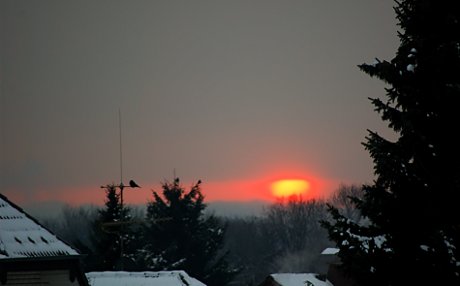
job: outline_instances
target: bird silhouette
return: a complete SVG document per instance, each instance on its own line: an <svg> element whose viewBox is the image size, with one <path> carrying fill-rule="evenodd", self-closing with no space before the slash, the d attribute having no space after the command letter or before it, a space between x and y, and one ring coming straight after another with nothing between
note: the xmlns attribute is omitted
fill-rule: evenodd
<svg viewBox="0 0 460 286"><path fill-rule="evenodd" d="M140 188L140 187L137 183L132 180L129 181L129 186L132 188Z"/></svg>

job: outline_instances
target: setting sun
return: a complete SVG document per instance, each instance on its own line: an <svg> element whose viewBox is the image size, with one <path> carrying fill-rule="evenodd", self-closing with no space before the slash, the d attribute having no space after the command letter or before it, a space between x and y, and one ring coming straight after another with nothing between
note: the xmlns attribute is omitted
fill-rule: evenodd
<svg viewBox="0 0 460 286"><path fill-rule="evenodd" d="M305 193L309 189L310 185L306 180L296 179L286 179L282 180L279 180L271 184L271 186L272 194L277 197L288 197L294 195L300 195Z"/></svg>

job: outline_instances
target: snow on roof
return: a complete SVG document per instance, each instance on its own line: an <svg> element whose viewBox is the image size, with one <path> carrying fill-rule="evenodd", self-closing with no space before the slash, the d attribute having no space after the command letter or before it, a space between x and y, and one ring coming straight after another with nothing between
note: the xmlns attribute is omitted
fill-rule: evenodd
<svg viewBox="0 0 460 286"><path fill-rule="evenodd" d="M332 248L331 247L324 249L321 253L321 254L326 255L334 255L338 253L339 251L339 249L337 248Z"/></svg>
<svg viewBox="0 0 460 286"><path fill-rule="evenodd" d="M269 275L280 285L285 286L333 286L328 280L324 281L320 280L316 278L317 274L311 273L278 273Z"/></svg>
<svg viewBox="0 0 460 286"><path fill-rule="evenodd" d="M0 193L0 259L17 258L23 258L50 257L70 255L80 255L77 251L57 238L57 237L41 225L32 217L27 214L19 207L11 202L4 196Z"/></svg>
<svg viewBox="0 0 460 286"><path fill-rule="evenodd" d="M90 286L148 286L207 286L196 279L191 277L184 271L170 271L148 272L136 272L114 271L108 271L104 272L93 272L85 273Z"/></svg>

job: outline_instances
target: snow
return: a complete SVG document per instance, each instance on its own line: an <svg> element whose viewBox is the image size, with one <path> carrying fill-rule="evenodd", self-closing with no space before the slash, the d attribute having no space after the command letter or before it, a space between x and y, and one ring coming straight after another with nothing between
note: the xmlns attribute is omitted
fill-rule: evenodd
<svg viewBox="0 0 460 286"><path fill-rule="evenodd" d="M420 248L425 251L429 251L429 247L426 245L420 245Z"/></svg>
<svg viewBox="0 0 460 286"><path fill-rule="evenodd" d="M376 59L369 65L375 67L381 62L377 59Z"/></svg>
<svg viewBox="0 0 460 286"><path fill-rule="evenodd" d="M334 255L338 253L339 251L339 249L337 248L328 248L324 249L321 253L321 254L328 255Z"/></svg>
<svg viewBox="0 0 460 286"><path fill-rule="evenodd" d="M407 64L406 70L409 72L414 72L415 70L415 65L409 64L408 66Z"/></svg>
<svg viewBox="0 0 460 286"><path fill-rule="evenodd" d="M27 214L20 208L12 203L4 196L0 194L0 259L34 257L47 257L69 255L79 255L79 253L68 245L61 241L56 236L40 225L37 221Z"/></svg>
<svg viewBox="0 0 460 286"><path fill-rule="evenodd" d="M320 280L316 278L317 274L311 273L276 273L278 274L272 274L270 275L279 285L284 286L333 286L328 280L324 281Z"/></svg>
<svg viewBox="0 0 460 286"><path fill-rule="evenodd" d="M349 236L358 240L361 243L359 247L367 253L372 249L370 248L375 248L384 250L386 252L392 252L392 248L384 247L386 243L387 239L384 235L373 236L375 237L362 236L351 233L350 230L347 230L348 236ZM345 241L342 241L342 246L346 246L350 244L347 240L343 240Z"/></svg>
<svg viewBox="0 0 460 286"><path fill-rule="evenodd" d="M196 279L191 277L184 271L170 271L148 272L143 272L108 271L104 272L93 272L85 273L90 286L148 286L207 286Z"/></svg>

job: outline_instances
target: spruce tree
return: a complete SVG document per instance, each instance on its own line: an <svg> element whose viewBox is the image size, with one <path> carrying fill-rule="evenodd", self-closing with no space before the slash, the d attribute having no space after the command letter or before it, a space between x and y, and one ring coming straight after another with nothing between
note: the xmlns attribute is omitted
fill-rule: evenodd
<svg viewBox="0 0 460 286"><path fill-rule="evenodd" d="M344 218L335 208L330 208L334 220L324 223L331 237L337 244L344 271L359 285L460 285L460 142L458 134L460 118L460 10L457 1L421 0L404 0L395 4L396 16L398 20L400 45L394 58L390 61L377 60L375 64L364 64L359 66L362 71L385 82L387 86L385 99L371 98L371 102L381 117L396 134L396 140L391 141L371 131L363 144L373 158L375 178L373 184L364 186L365 195L362 199L354 199L363 216L368 218L368 224L360 224Z"/></svg>
<svg viewBox="0 0 460 286"><path fill-rule="evenodd" d="M131 218L130 212L130 208L121 205L120 199L120 195L117 191L117 187L113 184L106 187L106 195L105 208L98 210L98 217L94 224L94 235L95 253L99 258L98 266L96 270L128 270L134 268L132 253L134 252L133 247L133 233L128 222Z"/></svg>
<svg viewBox="0 0 460 286"><path fill-rule="evenodd" d="M163 191L161 195L153 191L154 200L147 204L146 223L144 230L143 240L145 244L139 254L147 268L155 271L166 270L184 270L190 275L210 286L215 285L224 285L232 279L236 272L230 268L227 262L227 253L222 250L225 228L215 216L203 214L206 207L200 187L200 181L193 186L187 193L181 185L176 177L172 183L166 182L162 184Z"/></svg>

